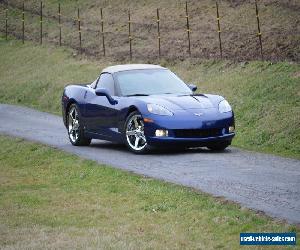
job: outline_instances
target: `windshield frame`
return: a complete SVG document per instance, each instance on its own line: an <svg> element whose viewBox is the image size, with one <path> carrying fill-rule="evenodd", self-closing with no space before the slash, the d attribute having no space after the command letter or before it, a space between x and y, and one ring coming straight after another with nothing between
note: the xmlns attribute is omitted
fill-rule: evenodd
<svg viewBox="0 0 300 250"><path fill-rule="evenodd" d="M130 72L135 71L133 72L144 71L168 71L176 76L187 88L188 92L184 92L172 93L171 94L178 95L176 94L188 95L193 94L193 92L187 84L173 72L172 71L168 69L163 68L161 69L140 69L121 71L113 73L113 77L115 82L115 85L118 95L124 97L131 96L135 96L133 95L124 95L122 92L119 81L118 80L118 74L126 72ZM133 94L138 94L137 96L139 96L139 94L141 94L142 97L145 94L145 96L150 95L148 96L155 95L161 95L168 94L170 93L159 93L155 94L140 93L135 93Z"/></svg>

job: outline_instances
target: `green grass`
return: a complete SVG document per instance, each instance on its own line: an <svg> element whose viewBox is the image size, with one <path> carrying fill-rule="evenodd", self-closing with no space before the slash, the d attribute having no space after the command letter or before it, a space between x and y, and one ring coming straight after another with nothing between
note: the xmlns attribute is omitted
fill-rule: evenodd
<svg viewBox="0 0 300 250"><path fill-rule="evenodd" d="M300 64L284 62L276 63L254 61L244 65L227 61L199 61L195 60L177 61L169 61L164 60L155 62L171 68L182 78L187 82L198 84L199 92L220 94L227 98L234 108L236 119L237 135L232 145L252 150L273 153L284 156L300 158L300 128L299 124L300 110ZM0 102L24 105L60 115L60 99L64 85L72 83L90 82L95 79L103 67L123 62L104 60L94 61L83 56L73 55L73 51L67 48L57 48L49 46L37 46L28 42L23 46L20 41L11 40L7 42L2 39L0 41L1 62L0 67Z"/></svg>
<svg viewBox="0 0 300 250"><path fill-rule="evenodd" d="M239 206L187 188L131 174L103 165L99 165L92 161L84 160L52 148L18 139L0 136L0 248L30 249L57 248L136 249L214 249L218 248L239 249L239 232L286 232L295 231L299 235L299 227L277 222L265 216L257 214Z"/></svg>

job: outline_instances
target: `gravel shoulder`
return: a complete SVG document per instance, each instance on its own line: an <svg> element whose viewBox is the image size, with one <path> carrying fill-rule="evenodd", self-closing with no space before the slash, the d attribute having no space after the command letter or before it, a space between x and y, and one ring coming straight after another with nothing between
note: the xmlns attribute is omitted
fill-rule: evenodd
<svg viewBox="0 0 300 250"><path fill-rule="evenodd" d="M195 149L182 152L157 152L147 155L134 155L122 146L107 142L94 140L90 147L75 147L70 144L61 117L27 108L12 105L0 104L0 133L43 143L77 155L81 157L110 165L114 167L151 177L191 187L211 194L215 196L221 196L229 200L239 203L243 206L265 213L270 216L296 224L300 223L300 160L284 158L272 155L250 152L232 147L221 153L213 153L204 149Z"/></svg>

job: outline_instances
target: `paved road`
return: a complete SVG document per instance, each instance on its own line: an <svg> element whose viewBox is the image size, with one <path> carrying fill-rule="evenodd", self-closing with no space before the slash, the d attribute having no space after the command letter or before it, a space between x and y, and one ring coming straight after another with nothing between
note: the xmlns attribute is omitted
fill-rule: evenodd
<svg viewBox="0 0 300 250"><path fill-rule="evenodd" d="M128 152L125 147L102 141L94 141L90 147L77 147L71 146L68 140L66 130L63 125L61 117L37 111L27 108L10 105L0 104L0 133L19 137L43 143L86 158L140 174L195 188L205 192L237 202L243 206L264 212L273 217L286 220L291 223L300 223L300 160L282 158L271 155L249 152L232 147L222 153L213 153L207 150L199 149L182 152L155 153L148 155L134 155Z"/></svg>

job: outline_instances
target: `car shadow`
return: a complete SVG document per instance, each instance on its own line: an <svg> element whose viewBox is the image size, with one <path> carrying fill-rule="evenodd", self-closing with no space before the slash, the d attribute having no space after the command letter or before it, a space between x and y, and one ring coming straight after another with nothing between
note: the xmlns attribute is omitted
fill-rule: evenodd
<svg viewBox="0 0 300 250"><path fill-rule="evenodd" d="M190 148L186 149L186 148L167 147L169 148L155 148L146 153L145 155L168 155L189 154L200 154L198 153L207 154L227 154L232 152L230 147L222 151L214 151L204 147ZM97 140L93 140L90 146L90 147L109 150L114 150L120 152L131 154L132 154L127 148L124 144L117 143L106 141Z"/></svg>
<svg viewBox="0 0 300 250"><path fill-rule="evenodd" d="M106 141L97 140L93 140L89 147L100 148L105 149L109 149L121 151L125 152L128 151L127 148L124 144L117 143Z"/></svg>
<svg viewBox="0 0 300 250"><path fill-rule="evenodd" d="M230 151L232 150L228 149L221 151L214 151L207 149L209 148L202 147L198 147L196 148L189 148L185 149L181 148L168 148L164 149L164 148L155 149L151 150L148 154L153 155L170 155L187 154L225 154L230 153Z"/></svg>

